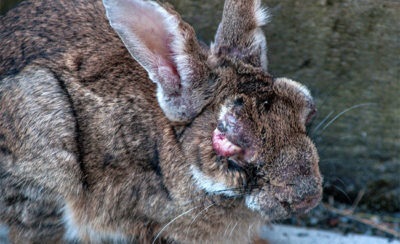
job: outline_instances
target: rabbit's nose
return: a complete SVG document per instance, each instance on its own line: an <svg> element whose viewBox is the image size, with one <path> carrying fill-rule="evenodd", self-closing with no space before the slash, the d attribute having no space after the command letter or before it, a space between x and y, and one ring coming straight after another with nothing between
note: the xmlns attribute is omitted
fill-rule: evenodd
<svg viewBox="0 0 400 244"><path fill-rule="evenodd" d="M320 195L322 194L314 194L316 195L311 195L306 197L301 201L295 202L291 204L292 211L297 214L301 214L307 212L316 206L320 201L322 196Z"/></svg>

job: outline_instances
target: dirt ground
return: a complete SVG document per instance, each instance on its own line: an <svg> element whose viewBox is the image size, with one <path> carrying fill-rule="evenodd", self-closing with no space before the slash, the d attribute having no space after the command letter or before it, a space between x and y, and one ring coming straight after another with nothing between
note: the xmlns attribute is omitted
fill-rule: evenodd
<svg viewBox="0 0 400 244"><path fill-rule="evenodd" d="M302 216L293 217L290 219L276 222L275 224L287 224L300 227L310 227L315 229L326 230L344 234L360 234L370 236L378 236L390 239L400 239L400 213L395 213L373 212L365 206L352 205L335 202L331 201L332 202L323 202L309 213Z"/></svg>

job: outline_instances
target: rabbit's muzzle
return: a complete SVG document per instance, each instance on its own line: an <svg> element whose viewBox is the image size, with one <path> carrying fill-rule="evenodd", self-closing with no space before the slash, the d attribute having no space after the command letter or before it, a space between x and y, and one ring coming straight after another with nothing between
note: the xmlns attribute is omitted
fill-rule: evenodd
<svg viewBox="0 0 400 244"><path fill-rule="evenodd" d="M253 191L250 195L246 197L246 204L250 209L261 212L264 215L269 219L277 219L286 218L294 214L302 214L308 212L320 202L322 195L322 189L320 186L319 179L305 179L303 178L298 180L295 184L284 185L280 186L270 184L256 191Z"/></svg>
<svg viewBox="0 0 400 244"><path fill-rule="evenodd" d="M270 219L276 219L289 217L289 215L306 213L317 205L320 201L322 197L322 178L319 171L318 163L319 159L316 150L314 146L308 138L304 138L303 140L299 139L299 144L283 147L278 156L273 159L271 163L266 163L263 167L264 176L257 182L258 189L254 189L246 198L246 204L249 208L260 212Z"/></svg>

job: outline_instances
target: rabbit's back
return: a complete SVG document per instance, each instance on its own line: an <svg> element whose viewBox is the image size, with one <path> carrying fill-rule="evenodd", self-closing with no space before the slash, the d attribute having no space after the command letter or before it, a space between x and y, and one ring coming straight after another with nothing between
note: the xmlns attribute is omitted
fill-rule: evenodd
<svg viewBox="0 0 400 244"><path fill-rule="evenodd" d="M110 35L106 35L107 26L103 16L101 7L99 2L67 1L48 1L24 1L17 7L11 10L4 16L0 17L1 24L0 29L1 40L2 46L8 47L0 49L0 75L3 76L15 73L32 61L36 59L41 58L56 61L55 55L59 60L62 53L84 46L88 48L102 39L104 43Z"/></svg>
<svg viewBox="0 0 400 244"><path fill-rule="evenodd" d="M38 226L34 232L37 237L51 240L63 230L61 215L67 197L75 198L89 189L98 189L98 195L112 187L121 190L120 179L124 177L126 184L140 185L143 176L153 180L146 187L152 191L156 191L163 187L156 173L160 171L154 150L157 146L156 134L163 130L161 126L154 125L165 120L155 98L155 86L147 77L147 73L133 60L120 40L108 24L101 1L26 1L0 19L0 46L7 47L0 50L0 169L2 193L0 197L1 218L12 226L19 225L16 229L29 234L29 227ZM146 190L138 188L129 190L127 205L135 206L135 196L139 191L145 194ZM87 199L87 209L93 209L92 215L96 215L99 202L94 199ZM36 225L48 221L47 225ZM140 177L134 172L142 172Z"/></svg>
<svg viewBox="0 0 400 244"><path fill-rule="evenodd" d="M48 241L63 235L64 230L63 213L69 199L82 199L80 208L85 209L85 214L96 220L99 212L122 210L135 214L137 205L148 206L140 201L158 191L159 202L167 201L169 194L164 185L159 164L159 148L163 139L157 137L163 129L162 117L155 121L158 112L137 90L128 96L124 91L108 97L105 89L96 91L94 87L86 87L84 82L72 82L64 83L50 69L29 64L17 74L5 77L0 84L0 173L2 193L0 197L1 219L11 226L11 236L16 237L15 242L37 238ZM117 203L110 201L103 202L98 199L112 199L116 197L121 200ZM90 197L85 196L90 191Z"/></svg>
<svg viewBox="0 0 400 244"><path fill-rule="evenodd" d="M49 70L33 66L27 68L15 75L8 76L0 81L0 183L1 187L0 196L1 221L5 222L11 226L10 236L14 237L13 242L25 242L36 238L50 241L61 237L62 225L61 215L62 197L54 189L67 189L71 186L78 193L82 187L80 181L82 177L77 159L76 128L70 102L55 78Z"/></svg>
<svg viewBox="0 0 400 244"><path fill-rule="evenodd" d="M23 146L19 145L19 149L25 148L26 153L40 145L39 141L45 141L43 145L59 141L59 148L67 148L84 172L82 161L100 161L107 165L116 160L115 153L128 150L135 152L138 158L146 159L155 146L145 143L163 129L152 125L163 120L162 112L155 101L155 85L148 80L146 72L129 54L120 40L108 24L101 1L26 1L1 19L0 36L1 46L8 47L0 49L1 106L3 119L1 130L10 134L3 142L18 147L18 142L23 142ZM86 181L85 176L80 176L81 180ZM24 129L31 127L30 132Z"/></svg>
<svg viewBox="0 0 400 244"><path fill-rule="evenodd" d="M67 1L33 1L23 2L17 7L0 18L0 42L4 48L0 48L0 78L17 73L28 64L34 63L39 66L49 68L58 78L62 78L66 82L82 82L86 86L97 92L106 91L108 96L119 96L115 93L132 94L132 90L148 90L154 89L154 85L148 84L147 75L141 67L131 57L118 37L108 24L101 1L83 1L79 0ZM111 73L119 73L118 83L104 84L102 78ZM126 80L120 78L124 75L128 76ZM68 79L74 75L75 80ZM97 83L103 83L101 88ZM154 94L151 90L148 94ZM101 80L94 84L96 80Z"/></svg>
<svg viewBox="0 0 400 244"><path fill-rule="evenodd" d="M44 192L45 188L32 184L22 184L21 180L17 177L13 177L11 174L4 171L0 167L0 212L1 220L10 225L10 237L14 243L29 243L32 241L36 243L41 243L46 240L51 243L55 243L61 240L63 234L62 211L62 204L52 195L48 192Z"/></svg>

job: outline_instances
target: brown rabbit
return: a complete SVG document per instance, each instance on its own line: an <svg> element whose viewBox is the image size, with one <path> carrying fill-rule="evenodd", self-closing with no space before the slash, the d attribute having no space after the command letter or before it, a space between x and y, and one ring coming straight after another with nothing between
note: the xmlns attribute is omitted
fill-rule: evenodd
<svg viewBox="0 0 400 244"><path fill-rule="evenodd" d="M264 222L306 212L320 201L322 189L316 148L306 134L306 124L315 110L312 96L303 85L285 78L275 78L267 73L266 41L260 27L267 22L268 16L258 0L227 0L214 43L209 48L197 42L194 30L167 4L138 0L41 0L24 2L0 19L0 219L10 227L10 240L15 243L97 243L101 242L136 243L166 242L171 243L213 242L248 243L258 226Z"/></svg>

